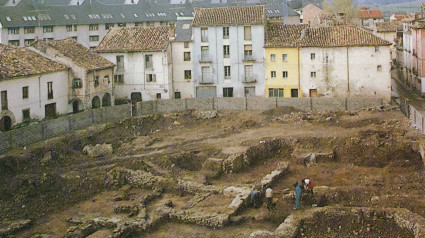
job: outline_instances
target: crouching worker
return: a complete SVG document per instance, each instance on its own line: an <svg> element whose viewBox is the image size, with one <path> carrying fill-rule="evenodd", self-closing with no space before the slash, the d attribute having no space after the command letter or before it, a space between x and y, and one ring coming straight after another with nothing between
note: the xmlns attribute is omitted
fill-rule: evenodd
<svg viewBox="0 0 425 238"><path fill-rule="evenodd" d="M314 182L310 179L306 179L304 180L305 184L305 188L308 195L309 194L313 195Z"/></svg>
<svg viewBox="0 0 425 238"><path fill-rule="evenodd" d="M253 207L257 208L259 205L260 196L260 192L259 191L254 189L251 193L250 196L250 206Z"/></svg>

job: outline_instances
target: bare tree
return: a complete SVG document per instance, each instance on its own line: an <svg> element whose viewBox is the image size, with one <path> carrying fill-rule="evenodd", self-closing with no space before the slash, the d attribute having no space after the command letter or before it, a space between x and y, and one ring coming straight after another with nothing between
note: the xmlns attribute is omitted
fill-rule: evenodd
<svg viewBox="0 0 425 238"><path fill-rule="evenodd" d="M347 20L351 21L353 18L357 18L360 9L356 3L355 2L354 4L352 0L324 0L323 3L323 9L327 12L335 14L342 13L346 16Z"/></svg>

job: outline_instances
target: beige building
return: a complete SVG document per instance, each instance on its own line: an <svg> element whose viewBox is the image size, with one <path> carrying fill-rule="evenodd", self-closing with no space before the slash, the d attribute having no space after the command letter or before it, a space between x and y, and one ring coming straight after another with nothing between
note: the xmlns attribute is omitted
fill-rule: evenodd
<svg viewBox="0 0 425 238"><path fill-rule="evenodd" d="M71 68L71 73L68 84L69 100L69 111L75 113L86 109L97 108L114 105L114 99L113 90L114 78L113 71L115 65L98 54L88 49L70 37L64 40L57 40L46 42L38 41L31 45L34 50L38 51Z"/></svg>
<svg viewBox="0 0 425 238"><path fill-rule="evenodd" d="M321 22L321 16L325 14L325 11L315 5L310 3L301 9L301 13L302 23L305 24L309 25L314 27L315 26L319 25Z"/></svg>

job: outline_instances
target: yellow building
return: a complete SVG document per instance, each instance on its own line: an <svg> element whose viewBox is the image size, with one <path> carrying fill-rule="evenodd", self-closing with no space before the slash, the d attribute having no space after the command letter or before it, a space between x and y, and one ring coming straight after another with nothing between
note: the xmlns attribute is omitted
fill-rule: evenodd
<svg viewBox="0 0 425 238"><path fill-rule="evenodd" d="M296 46L302 31L309 26L303 25L285 25L282 23L273 23L269 22L266 27L265 52L266 93L265 93L266 97L283 97L287 98L292 97L302 97L300 85L300 63L299 59L300 49Z"/></svg>

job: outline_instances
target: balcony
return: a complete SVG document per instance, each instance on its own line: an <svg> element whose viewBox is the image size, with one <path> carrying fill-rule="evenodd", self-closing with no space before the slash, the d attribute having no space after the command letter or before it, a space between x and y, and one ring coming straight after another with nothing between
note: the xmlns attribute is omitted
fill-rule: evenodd
<svg viewBox="0 0 425 238"><path fill-rule="evenodd" d="M250 62L255 62L256 61L255 58L251 55L245 55L243 61Z"/></svg>
<svg viewBox="0 0 425 238"><path fill-rule="evenodd" d="M212 58L209 56L204 56L198 61L201 63L211 63L212 62Z"/></svg>
<svg viewBox="0 0 425 238"><path fill-rule="evenodd" d="M253 75L249 76L244 76L242 82L245 83L255 83L257 81L255 76Z"/></svg>

